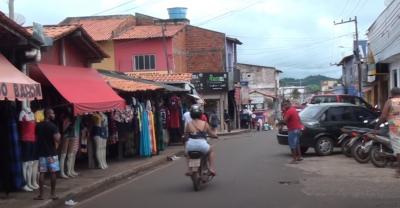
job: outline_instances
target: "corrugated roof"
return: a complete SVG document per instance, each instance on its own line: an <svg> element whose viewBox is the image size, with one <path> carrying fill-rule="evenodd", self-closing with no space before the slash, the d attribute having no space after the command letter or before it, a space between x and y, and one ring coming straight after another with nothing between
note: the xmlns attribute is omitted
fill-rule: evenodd
<svg viewBox="0 0 400 208"><path fill-rule="evenodd" d="M190 73L170 74L169 75L167 71L153 71L149 72L126 72L127 75L134 78L138 78L155 81L160 82L169 83L167 82L173 83L177 83L182 82L186 83L191 81L192 79L192 74Z"/></svg>
<svg viewBox="0 0 400 208"><path fill-rule="evenodd" d="M159 25L150 25L146 26L137 26L133 27L122 33L118 36L112 39L115 39L113 40L134 39L141 39L154 38L158 38L163 37L162 34L161 26ZM187 25L166 25L165 29L165 36L168 37L172 37L184 28Z"/></svg>

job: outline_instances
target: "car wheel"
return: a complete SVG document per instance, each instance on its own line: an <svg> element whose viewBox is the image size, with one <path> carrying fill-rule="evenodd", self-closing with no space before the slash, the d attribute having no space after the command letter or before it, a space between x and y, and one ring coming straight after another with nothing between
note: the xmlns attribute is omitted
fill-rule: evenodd
<svg viewBox="0 0 400 208"><path fill-rule="evenodd" d="M315 146L315 150L318 155L323 156L329 155L333 152L334 144L333 140L329 137L325 136L322 136L317 139Z"/></svg>

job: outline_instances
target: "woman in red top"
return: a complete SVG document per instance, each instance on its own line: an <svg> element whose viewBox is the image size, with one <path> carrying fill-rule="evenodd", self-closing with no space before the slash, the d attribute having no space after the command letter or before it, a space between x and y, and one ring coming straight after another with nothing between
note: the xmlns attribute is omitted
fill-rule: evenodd
<svg viewBox="0 0 400 208"><path fill-rule="evenodd" d="M289 146L291 150L293 159L290 163L292 164L296 164L297 162L302 160L302 157L300 149L300 139L301 131L303 128L300 118L296 109L297 108L292 107L290 101L286 101L282 103L283 107L284 115L284 120L287 126L288 130L288 140Z"/></svg>

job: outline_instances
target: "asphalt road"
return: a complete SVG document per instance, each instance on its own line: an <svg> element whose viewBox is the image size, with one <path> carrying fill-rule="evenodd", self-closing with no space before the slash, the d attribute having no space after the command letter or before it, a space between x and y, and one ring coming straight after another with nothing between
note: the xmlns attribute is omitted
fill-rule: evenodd
<svg viewBox="0 0 400 208"><path fill-rule="evenodd" d="M137 207L141 208L154 207L179 207L208 208L235 207L239 208L248 207L321 207L325 208L332 207L400 207L400 180L393 178L394 169L378 169L369 164L358 164L352 159L338 154L326 157L317 157L311 152L300 165L288 165L290 158L287 147L276 144L275 132L253 132L227 138L222 138L214 144L217 155L217 177L198 192L194 192L189 178L184 175L186 163L183 158L177 160L139 177L129 180L125 184L117 186L84 201L79 202L78 207L94 207L98 208L123 207Z"/></svg>

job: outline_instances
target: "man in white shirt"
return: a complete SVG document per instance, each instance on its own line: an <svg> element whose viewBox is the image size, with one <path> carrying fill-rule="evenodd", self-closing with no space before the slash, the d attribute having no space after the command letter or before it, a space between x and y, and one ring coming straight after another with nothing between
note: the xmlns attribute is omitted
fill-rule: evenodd
<svg viewBox="0 0 400 208"><path fill-rule="evenodd" d="M186 124L192 121L192 119L190 115L190 111L188 110L183 114L183 118L185 126L186 126Z"/></svg>

